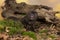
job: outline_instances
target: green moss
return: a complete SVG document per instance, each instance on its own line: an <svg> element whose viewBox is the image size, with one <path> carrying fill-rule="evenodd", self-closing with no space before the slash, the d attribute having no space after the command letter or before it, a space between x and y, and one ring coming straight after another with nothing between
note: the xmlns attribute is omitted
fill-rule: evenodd
<svg viewBox="0 0 60 40"><path fill-rule="evenodd" d="M57 37L53 34L48 35L50 38L55 39Z"/></svg>
<svg viewBox="0 0 60 40"><path fill-rule="evenodd" d="M13 34L21 31L19 30L24 28L23 27L23 26L21 22L20 21L16 21L16 22L12 20L4 20L0 21L0 31L5 30L4 27L9 27L10 28L10 32L8 33Z"/></svg>
<svg viewBox="0 0 60 40"><path fill-rule="evenodd" d="M9 31L10 29L9 33L10 35L17 34L19 33L20 35L21 29L20 28L12 27L10 27Z"/></svg>
<svg viewBox="0 0 60 40"><path fill-rule="evenodd" d="M22 35L26 35L34 39L35 40L37 40L36 36L34 32L28 31L30 32L22 32Z"/></svg>
<svg viewBox="0 0 60 40"><path fill-rule="evenodd" d="M45 29L43 30L38 31L41 33L47 33L49 31Z"/></svg>

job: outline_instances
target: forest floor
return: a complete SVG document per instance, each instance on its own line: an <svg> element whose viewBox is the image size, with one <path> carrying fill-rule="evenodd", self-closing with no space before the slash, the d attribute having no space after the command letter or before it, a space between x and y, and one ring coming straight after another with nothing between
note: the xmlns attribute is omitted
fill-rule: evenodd
<svg viewBox="0 0 60 40"><path fill-rule="evenodd" d="M10 21L8 24L8 22L4 20L5 21L0 21L0 40L60 40L60 27L56 27L52 25L51 24L48 28L48 26L44 24L41 24L40 28L38 30L40 31L38 32L26 31L26 29L22 28L24 26L21 24L18 25L18 24L15 25L13 21ZM14 26L15 26L15 27L14 28Z"/></svg>

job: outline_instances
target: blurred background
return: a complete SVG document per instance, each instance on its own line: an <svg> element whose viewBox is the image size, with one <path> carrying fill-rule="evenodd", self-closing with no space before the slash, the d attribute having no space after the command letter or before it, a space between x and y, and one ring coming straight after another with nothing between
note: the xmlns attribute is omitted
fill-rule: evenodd
<svg viewBox="0 0 60 40"><path fill-rule="evenodd" d="M24 2L28 3L26 4L38 5L43 4L41 5L46 5L51 7L56 11L60 11L60 0L16 0L17 3ZM5 5L4 4L4 1L6 0L0 0L0 20L4 19L1 17L1 13L2 11L1 6ZM60 16L60 14L56 14L58 15L59 18Z"/></svg>

